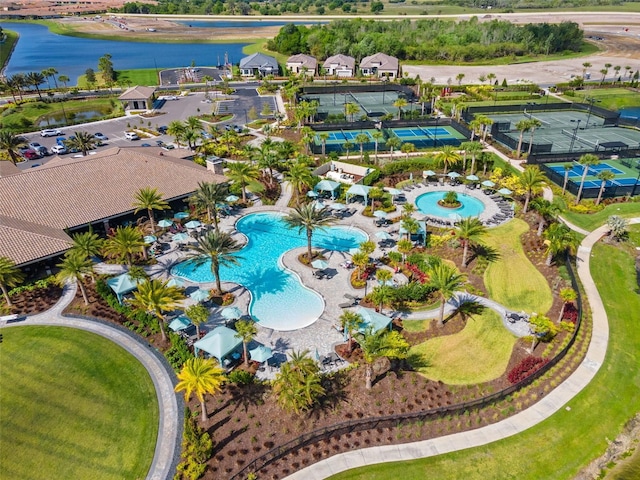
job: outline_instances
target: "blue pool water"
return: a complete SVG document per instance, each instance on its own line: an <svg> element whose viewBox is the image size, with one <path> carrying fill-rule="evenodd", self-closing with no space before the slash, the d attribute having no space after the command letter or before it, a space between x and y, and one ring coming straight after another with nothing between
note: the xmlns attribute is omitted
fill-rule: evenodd
<svg viewBox="0 0 640 480"><path fill-rule="evenodd" d="M437 191L435 192L430 192L420 195L416 200L416 206L420 212L425 214L449 219L451 215L459 215L464 218L478 216L484 211L485 207L484 203L476 198L462 193L458 193L458 199L462 204L461 208L453 209L440 207L437 202L442 200L447 191Z"/></svg>
<svg viewBox="0 0 640 480"><path fill-rule="evenodd" d="M239 266L221 267L220 272L221 280L241 284L249 290L252 298L248 312L263 326L281 331L295 330L310 325L317 320L324 310L324 301L318 293L302 285L298 276L283 267L280 260L283 253L294 248L306 247L306 231L298 232L287 227L279 213L256 213L245 216L236 223L237 230L245 235L248 241L245 247L238 253ZM359 230L347 227L333 226L321 231L315 231L312 238L314 247L346 252L367 240L366 234ZM197 267L189 260L175 266L172 270L172 274L199 283L212 282L213 278L209 261Z"/></svg>

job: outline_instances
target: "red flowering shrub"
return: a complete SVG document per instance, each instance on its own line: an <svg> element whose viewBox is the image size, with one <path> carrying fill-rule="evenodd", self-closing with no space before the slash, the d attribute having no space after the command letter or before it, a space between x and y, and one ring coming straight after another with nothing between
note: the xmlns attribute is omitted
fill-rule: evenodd
<svg viewBox="0 0 640 480"><path fill-rule="evenodd" d="M527 356L509 372L508 377L509 382L513 384L517 383L531 375L538 370L548 362L548 359L531 356Z"/></svg>
<svg viewBox="0 0 640 480"><path fill-rule="evenodd" d="M428 278L427 274L420 270L418 266L410 263L405 263L405 269L410 273L411 277L419 282L419 283L424 284L428 282Z"/></svg>
<svg viewBox="0 0 640 480"><path fill-rule="evenodd" d="M564 321L573 323L574 325L577 323L578 315L578 311L575 305L571 303L569 303L565 305L564 311L562 316L562 320Z"/></svg>

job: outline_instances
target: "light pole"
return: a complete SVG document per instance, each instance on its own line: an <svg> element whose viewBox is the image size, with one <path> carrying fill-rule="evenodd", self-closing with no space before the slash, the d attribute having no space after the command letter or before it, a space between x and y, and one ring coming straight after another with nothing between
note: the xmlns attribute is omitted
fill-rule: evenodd
<svg viewBox="0 0 640 480"><path fill-rule="evenodd" d="M437 146L437 138L438 126L439 118L440 117L436 116L436 121L434 133L434 140L433 147L436 148Z"/></svg>
<svg viewBox="0 0 640 480"><path fill-rule="evenodd" d="M569 152L570 153L572 152L573 148L576 138L578 129L581 122L580 118L578 121L577 119L577 125L574 131L574 134L571 141Z"/></svg>
<svg viewBox="0 0 640 480"><path fill-rule="evenodd" d="M590 105L586 122L585 129L588 129L589 123L590 118L592 114L592 110L594 103L598 102L599 104L600 100L598 100L593 97L590 97L586 99L587 101Z"/></svg>

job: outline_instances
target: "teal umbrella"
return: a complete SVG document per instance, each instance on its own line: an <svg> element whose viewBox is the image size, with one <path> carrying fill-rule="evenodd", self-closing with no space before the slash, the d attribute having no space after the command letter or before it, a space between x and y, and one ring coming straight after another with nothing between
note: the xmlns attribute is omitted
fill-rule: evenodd
<svg viewBox="0 0 640 480"><path fill-rule="evenodd" d="M458 173L454 171L450 172L446 175L450 178L456 178L461 177L461 174Z"/></svg>
<svg viewBox="0 0 640 480"><path fill-rule="evenodd" d="M172 277L167 283L167 286L174 287L183 287L184 285L184 281L181 279L176 277Z"/></svg>
<svg viewBox="0 0 640 480"><path fill-rule="evenodd" d="M380 219L386 219L388 216L387 212L381 210L377 210L373 212L373 216Z"/></svg>
<svg viewBox="0 0 640 480"><path fill-rule="evenodd" d="M235 307L225 307L221 312L221 314L225 319L230 320L234 320L238 319L242 317L242 312L239 308Z"/></svg>
<svg viewBox="0 0 640 480"><path fill-rule="evenodd" d="M210 297L210 293L208 290L198 289L189 295L191 299L195 300L197 302L201 302L209 299Z"/></svg>
<svg viewBox="0 0 640 480"><path fill-rule="evenodd" d="M190 238L188 234L183 232L173 235L172 240L179 242L183 242L188 241L189 237Z"/></svg>
<svg viewBox="0 0 640 480"><path fill-rule="evenodd" d="M493 181L489 180L485 180L480 184L486 187L491 188L495 186L495 183Z"/></svg>
<svg viewBox="0 0 640 480"><path fill-rule="evenodd" d="M375 235L376 237L382 240L389 240L393 237L388 232L384 231L378 231L380 232L376 232Z"/></svg>
<svg viewBox="0 0 640 480"><path fill-rule="evenodd" d="M189 214L186 212L179 212L174 215L174 218L180 219L184 219L189 217Z"/></svg>
<svg viewBox="0 0 640 480"><path fill-rule="evenodd" d="M500 188L502 189L498 190L498 193L505 196L511 195L513 193L510 189L506 188Z"/></svg>
<svg viewBox="0 0 640 480"><path fill-rule="evenodd" d="M311 264L313 268L320 269L324 269L328 267L328 263L326 261L319 259L315 260L311 263Z"/></svg>
<svg viewBox="0 0 640 480"><path fill-rule="evenodd" d="M161 220L160 220L157 225L162 228L168 228L172 226L173 224L173 222L169 220L165 219Z"/></svg>
<svg viewBox="0 0 640 480"><path fill-rule="evenodd" d="M186 228L190 229L194 229L201 226L201 222L200 222L196 220L194 220L187 222L185 225Z"/></svg>
<svg viewBox="0 0 640 480"><path fill-rule="evenodd" d="M423 171L423 177L427 177L434 176L437 174L434 171L430 170L425 170L427 171Z"/></svg>
<svg viewBox="0 0 640 480"><path fill-rule="evenodd" d="M261 345L256 348L249 351L251 360L262 363L268 360L273 356L271 348L267 347L263 345Z"/></svg>
<svg viewBox="0 0 640 480"><path fill-rule="evenodd" d="M479 179L480 178L475 175L470 175L466 176L466 179L470 181L478 181Z"/></svg>
<svg viewBox="0 0 640 480"><path fill-rule="evenodd" d="M148 235L143 238L145 243L150 244L156 241L157 239L157 237L153 235Z"/></svg>
<svg viewBox="0 0 640 480"><path fill-rule="evenodd" d="M318 197L318 195L315 191L311 190L307 192L306 196L310 198L314 198Z"/></svg>
<svg viewBox="0 0 640 480"><path fill-rule="evenodd" d="M235 195L230 195L226 197L225 200L226 201L230 203L237 202L239 199L239 197Z"/></svg>

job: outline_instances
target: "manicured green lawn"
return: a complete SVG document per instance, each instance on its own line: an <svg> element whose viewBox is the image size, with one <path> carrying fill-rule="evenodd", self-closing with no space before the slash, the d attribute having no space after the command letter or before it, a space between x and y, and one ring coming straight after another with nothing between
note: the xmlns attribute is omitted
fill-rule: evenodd
<svg viewBox="0 0 640 480"><path fill-rule="evenodd" d="M421 359L421 366L416 369L427 378L449 384L471 384L487 382L496 378L503 374L509 361L516 339L502 324L501 318L495 311L487 309L480 315L468 319L465 328L456 334L434 338L412 347L409 353L410 358L417 354Z"/></svg>
<svg viewBox="0 0 640 480"><path fill-rule="evenodd" d="M485 284L490 298L512 310L529 312L546 313L551 307L553 300L551 290L545 279L525 255L519 238L529 227L523 220L515 219L499 227L489 230L488 235L484 238L484 242L498 251L500 256L496 262L490 264L484 275Z"/></svg>
<svg viewBox="0 0 640 480"><path fill-rule="evenodd" d="M591 231L606 223L609 216L614 215L630 218L640 216L640 202L629 202L625 203L608 205L600 212L589 214L581 214L565 211L560 215L573 224L586 230Z"/></svg>
<svg viewBox="0 0 640 480"><path fill-rule="evenodd" d="M158 405L152 380L142 365L123 349L104 338L81 330L58 327L24 327L2 328L3 342L0 346L0 462L2 469L0 477L10 479L145 479L153 457L158 429Z"/></svg>
<svg viewBox="0 0 640 480"><path fill-rule="evenodd" d="M6 37L5 41L1 44L0 49L0 70L2 70L9 59L9 55L12 51L14 44L18 41L18 36L17 32L4 29L2 30Z"/></svg>
<svg viewBox="0 0 640 480"><path fill-rule="evenodd" d="M159 78L155 69L134 69L132 70L124 70L116 72L117 76L116 82L120 85L128 85L132 86L136 85L153 86L159 85ZM77 87L83 89L89 88L86 81L86 75L79 75L77 83ZM97 78L99 88L107 88L103 83L102 85L100 76L98 73Z"/></svg>
<svg viewBox="0 0 640 480"><path fill-rule="evenodd" d="M591 258L593 275L606 307L610 328L610 336L605 363L591 383L568 404L570 410L563 408L547 420L522 433L488 445L430 458L401 463L382 464L350 471L330 477L335 480L359 479L366 480L396 480L401 472L402 480L443 479L474 479L565 480L572 479L582 467L604 452L609 442L617 436L625 422L640 410L640 349L640 323L637 316L629 313L640 311L640 296L633 291L637 288L632 256L614 247L600 244L595 247Z"/></svg>
<svg viewBox="0 0 640 480"><path fill-rule="evenodd" d="M595 89L576 92L576 96L562 96L568 100L588 103L587 98L593 98L597 100L596 106L615 111L623 107L640 106L640 97L637 92L630 89L620 88L610 88L606 89ZM624 68L624 64L621 64L623 67L619 72L620 76L624 79L627 72ZM599 73L593 72L592 78L598 78ZM611 68L609 76L616 73ZM630 70L633 72L636 70Z"/></svg>

